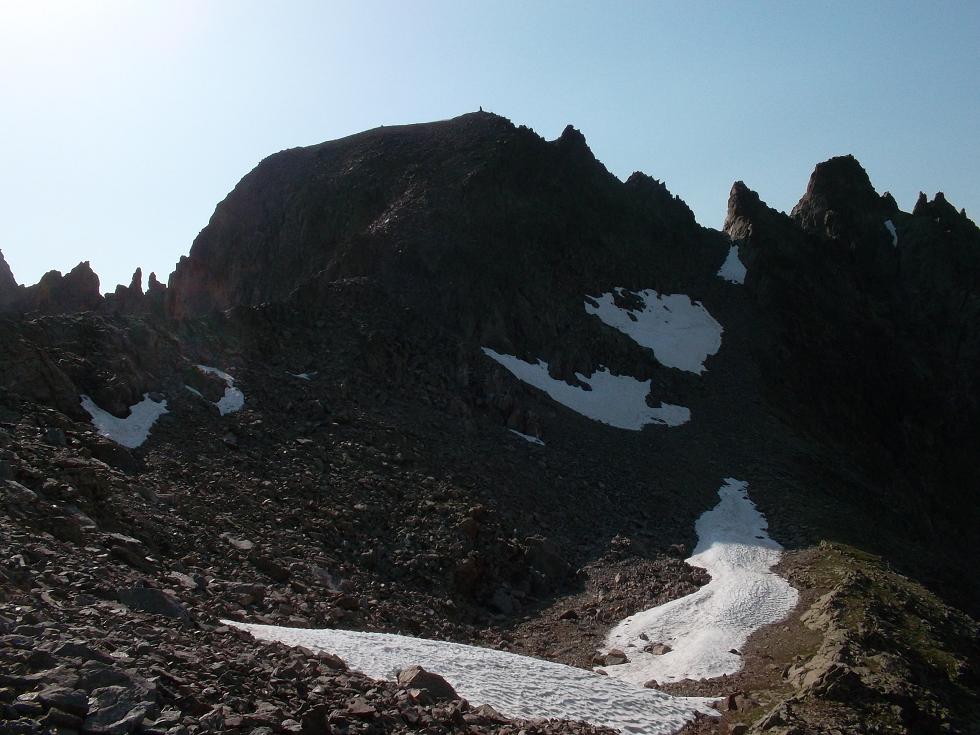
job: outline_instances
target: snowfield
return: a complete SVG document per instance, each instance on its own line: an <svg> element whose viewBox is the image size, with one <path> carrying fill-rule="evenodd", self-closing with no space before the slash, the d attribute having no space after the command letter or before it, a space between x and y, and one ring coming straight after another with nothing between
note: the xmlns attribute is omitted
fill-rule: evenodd
<svg viewBox="0 0 980 735"><path fill-rule="evenodd" d="M733 244L730 248L726 259L717 273L718 276L730 282L738 284L744 284L747 271L739 256L738 246Z"/></svg>
<svg viewBox="0 0 980 735"><path fill-rule="evenodd" d="M634 311L620 308L614 302L614 293L606 293L593 300L599 305L584 302L586 312L597 317L606 324L626 334L640 345L651 350L660 364L698 374L705 372L704 362L707 357L718 352L721 346L722 326L708 312L700 302L692 302L688 296L683 294L662 295L651 289L630 293L617 287L616 294L632 293L643 301L644 308Z"/></svg>
<svg viewBox="0 0 980 735"><path fill-rule="evenodd" d="M625 664L598 668L606 675L530 657L468 645L388 634L326 629L315 630L251 624L227 620L222 622L248 631L256 638L338 654L351 668L378 679L394 678L398 670L416 664L442 676L472 705L488 704L510 717L571 719L645 735L673 734L698 713L716 716L712 698L676 697L641 685L653 679L659 682L711 678L739 671L742 657L729 651L741 648L752 631L783 619L797 603L798 592L770 570L780 557L781 546L767 536L766 521L748 498L746 482L728 478L719 491L720 502L697 520L698 545L687 563L708 569L713 579L696 593L626 618L607 637L607 648L621 648L631 660ZM674 650L659 656L641 651L644 645L666 642Z"/></svg>
<svg viewBox="0 0 980 735"><path fill-rule="evenodd" d="M711 574L711 581L695 593L626 618L611 631L606 641L607 649L618 648L628 656L629 663L601 668L611 677L637 683L655 680L660 683L691 679L707 679L737 672L742 666L742 657L730 650L740 651L751 633L765 625L781 621L797 604L798 592L784 579L769 571L780 559L782 547L768 536L766 519L748 498L746 482L728 478L719 491L720 502L700 517L696 524L698 543L688 563L705 569ZM668 644L673 650L665 654L655 655L643 651L644 646L658 643Z"/></svg>
<svg viewBox="0 0 980 735"><path fill-rule="evenodd" d="M510 432L514 434L528 442L536 445L544 447L546 443L540 439L540 438L517 431L513 429L509 429Z"/></svg>
<svg viewBox="0 0 980 735"><path fill-rule="evenodd" d="M82 394L80 398L82 407L90 414L92 423L99 434L110 439L127 448L136 448L145 442L152 427L161 414L168 413L166 400L158 402L151 399L148 394L144 394L143 400L130 407L130 415L122 420L101 408L88 396Z"/></svg>
<svg viewBox="0 0 980 735"><path fill-rule="evenodd" d="M711 699L678 697L573 667L487 648L389 634L334 630L317 630L223 622L249 631L256 638L338 654L351 668L378 679L390 679L400 669L416 664L442 676L472 705L488 704L507 716L532 719L553 718L576 720L618 729L623 732L662 735L676 732L698 712L709 715L719 714L710 707Z"/></svg>
<svg viewBox="0 0 980 735"><path fill-rule="evenodd" d="M896 228L894 224L891 219L889 219L884 221L884 225L888 231L892 238L893 247L898 247L898 236Z"/></svg>
<svg viewBox="0 0 980 735"><path fill-rule="evenodd" d="M576 377L592 389L587 390L553 378L549 375L547 363L540 360L532 364L513 356L500 354L489 348L482 348L484 353L507 369L519 379L545 392L555 401L588 418L619 428L639 431L646 424L654 423L677 426L690 420L690 410L685 407L662 403L657 409L647 405L646 398L650 391L651 380L641 381L629 376L615 375L605 369L598 369L590 378L576 372Z"/></svg>
<svg viewBox="0 0 980 735"><path fill-rule="evenodd" d="M215 404L219 410L220 415L224 415L240 411L244 407L245 399L244 393L239 389L235 387L235 379L227 373L216 368L202 365L195 366L203 373L215 375L224 381L226 385L224 396Z"/></svg>

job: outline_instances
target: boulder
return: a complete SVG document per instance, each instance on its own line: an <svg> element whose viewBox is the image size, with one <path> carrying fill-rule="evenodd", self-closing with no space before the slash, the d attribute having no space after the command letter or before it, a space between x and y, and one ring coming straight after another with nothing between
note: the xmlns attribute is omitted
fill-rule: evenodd
<svg viewBox="0 0 980 735"><path fill-rule="evenodd" d="M249 555L249 560L255 568L276 582L287 582L291 576L291 572L283 565L272 558L259 552L257 549L253 549Z"/></svg>
<svg viewBox="0 0 980 735"><path fill-rule="evenodd" d="M627 656L622 650L614 648L604 654L600 653L593 656L593 665L604 666L614 666L630 662Z"/></svg>
<svg viewBox="0 0 980 735"><path fill-rule="evenodd" d="M117 598L129 608L141 611L189 622L191 618L187 609L173 596L160 590L138 586L130 588L117 590Z"/></svg>
<svg viewBox="0 0 980 735"><path fill-rule="evenodd" d="M121 686L110 686L97 689L92 692L89 701L89 712L84 721L84 731L93 735L124 735L138 731L145 717L154 717L160 710L155 703L141 699L138 692Z"/></svg>
<svg viewBox="0 0 980 735"><path fill-rule="evenodd" d="M434 700L452 700L460 698L452 686L442 677L437 674L427 671L420 666L415 665L399 671L397 675L397 681L400 687L407 689L417 689L425 692Z"/></svg>
<svg viewBox="0 0 980 735"><path fill-rule="evenodd" d="M50 708L55 708L79 717L84 717L88 714L89 706L88 696L84 691L57 686L50 686L41 691L38 695L38 699L41 703Z"/></svg>

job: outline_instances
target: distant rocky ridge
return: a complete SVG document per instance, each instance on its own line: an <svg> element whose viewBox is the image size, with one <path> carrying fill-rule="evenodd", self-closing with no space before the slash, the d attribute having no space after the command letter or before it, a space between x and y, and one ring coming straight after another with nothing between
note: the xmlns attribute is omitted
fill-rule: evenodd
<svg viewBox="0 0 980 735"><path fill-rule="evenodd" d="M37 284L30 286L18 285L0 250L0 312L47 314L60 314L90 311L106 313L154 313L163 316L166 287L157 280L155 274L151 273L148 280L148 287L145 294L142 285L142 270L137 268L129 286L118 285L113 293L103 295L100 291L100 280L91 268L89 261L81 262L67 274L54 270L45 273Z"/></svg>
<svg viewBox="0 0 980 735"><path fill-rule="evenodd" d="M974 491L977 466L972 453L962 449L980 442L980 229L939 194L930 202L921 194L912 215L899 210L890 195L877 196L864 169L852 156L844 156L817 165L804 196L789 216L771 209L740 181L732 188L725 231L739 246L749 269L745 286L777 321L778 359L767 363L770 383L783 406L808 405L794 416L872 473L893 478L887 502L904 505L909 518L917 519L916 534L958 534L955 527L976 522Z"/></svg>

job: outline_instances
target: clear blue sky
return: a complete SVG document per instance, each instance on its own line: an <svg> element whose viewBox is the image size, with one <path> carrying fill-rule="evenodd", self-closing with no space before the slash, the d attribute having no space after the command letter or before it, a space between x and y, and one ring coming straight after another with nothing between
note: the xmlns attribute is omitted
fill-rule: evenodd
<svg viewBox="0 0 980 735"><path fill-rule="evenodd" d="M0 5L0 246L20 282L33 283L49 268L66 271L82 259L91 260L107 292L139 266L165 279L228 190L264 156L281 149L331 139L378 125L435 120L485 107L552 139L570 122L582 130L596 155L620 178L640 169L662 180L690 204L702 224L720 227L731 183L740 178L777 208L789 210L803 192L814 163L850 151L861 160L879 191L891 190L902 208L911 209L918 191L942 191L976 220L980 206L980 2L637 2L371 2L119 1L56 2L5 0Z"/></svg>

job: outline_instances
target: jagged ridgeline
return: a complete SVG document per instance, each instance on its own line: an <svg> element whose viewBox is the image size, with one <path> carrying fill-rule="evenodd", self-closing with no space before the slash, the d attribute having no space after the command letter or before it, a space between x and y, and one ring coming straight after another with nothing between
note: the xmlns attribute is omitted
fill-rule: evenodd
<svg viewBox="0 0 980 735"><path fill-rule="evenodd" d="M723 236L698 226L687 206L660 183L638 173L622 184L594 158L581 133L570 126L551 143L495 114L477 113L438 123L381 128L320 145L283 151L266 159L247 175L220 205L171 278L168 306L178 319L236 306L283 300L303 284L360 276L374 277L403 302L474 342L525 349L529 340L555 339L580 317L582 294L608 291L614 286L678 286L710 271L726 249ZM653 272L661 275L653 285L648 279Z"/></svg>
<svg viewBox="0 0 980 735"><path fill-rule="evenodd" d="M506 716L605 714L599 724L643 722L648 731L669 732L708 706L685 696L731 695L721 724L699 719L689 732L726 732L751 724L777 733L837 731L968 732L976 711L980 586L972 570L980 542L980 229L940 193L904 213L850 155L820 163L790 214L774 211L742 181L733 185L723 232L703 227L665 184L639 171L622 182L605 169L571 125L553 141L482 111L441 122L383 128L267 157L228 194L163 286L152 273L104 296L88 262L21 287L0 255L0 522L0 627L15 673L0 685L28 719L71 704L69 725L127 709L95 684L118 681L147 732L171 730L400 731L427 727L490 732L513 726ZM362 671L387 674L388 633L408 634L422 657L426 638L497 648L479 655L496 671L466 669L439 699L343 672L343 661L257 642L220 624L226 618L283 641L333 640ZM511 678L543 672L512 652L549 659L537 696L515 704ZM503 688L504 714L459 703L455 692L480 692L488 680ZM564 680L598 694L573 709L549 709L548 696ZM746 605L724 576L733 571L776 592ZM618 686L652 677L670 693L635 691L616 708ZM33 687L58 684L91 700L39 699ZM718 651L689 625L694 618L728 642ZM447 677L470 659L443 648ZM585 732L559 721L527 732ZM594 687L593 665L610 675ZM704 617L705 600L726 601ZM324 638L296 629L332 628Z"/></svg>

